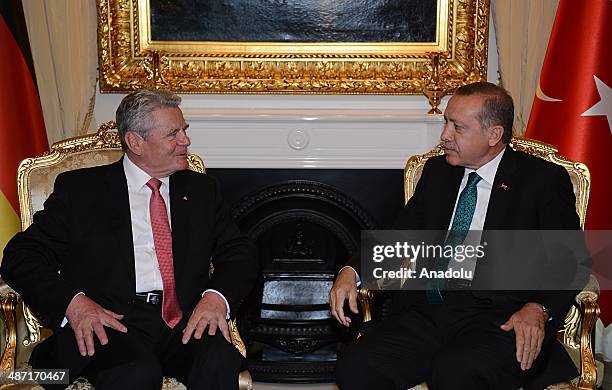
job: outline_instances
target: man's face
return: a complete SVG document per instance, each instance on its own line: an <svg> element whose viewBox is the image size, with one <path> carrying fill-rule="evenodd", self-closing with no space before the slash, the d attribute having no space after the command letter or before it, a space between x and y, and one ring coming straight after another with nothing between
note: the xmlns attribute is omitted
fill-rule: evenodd
<svg viewBox="0 0 612 390"><path fill-rule="evenodd" d="M141 168L154 177L166 177L177 171L187 169L188 167L187 154L187 149L191 142L186 133L187 126L180 108L168 107L156 110L151 113L151 117L153 126L149 132L146 140L141 143L141 148L139 157Z"/></svg>
<svg viewBox="0 0 612 390"><path fill-rule="evenodd" d="M485 98L479 95L471 95L467 96L459 95L455 95L450 100L444 113L445 123L440 139L444 142L444 147L446 160L450 165L468 167L476 170L490 160L490 154L491 146L489 142L489 131L486 129L482 129L477 117L482 109Z"/></svg>

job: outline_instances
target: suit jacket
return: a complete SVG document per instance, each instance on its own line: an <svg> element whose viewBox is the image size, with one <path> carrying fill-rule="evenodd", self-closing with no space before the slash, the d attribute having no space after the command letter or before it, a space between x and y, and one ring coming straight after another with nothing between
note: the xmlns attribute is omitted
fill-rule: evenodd
<svg viewBox="0 0 612 390"><path fill-rule="evenodd" d="M483 242L488 230L580 230L579 219L575 210L575 197L569 175L563 167L507 147L497 170L492 188L483 230ZM568 290L554 291L539 290L495 291L486 285L488 278L497 275L507 276L504 272L514 269L524 276L531 271L537 272L535 279L546 280L546 275L553 274L561 262L551 263L540 257L546 253L545 249L525 248L520 257L513 257L514 263L505 265L489 261L478 261L474 274L471 294L478 299L486 299L495 307L503 309L511 313L519 309L527 302L536 302L542 304L550 311L556 327L562 324L577 291ZM449 165L443 156L429 158L424 168L414 194L399 214L393 229L422 230L447 230L450 224L461 181L464 174L464 168ZM575 376L577 372L561 345L555 342L549 352L548 365L543 374L534 378L531 387L537 388ZM393 296L390 311L400 312L416 305L426 303L424 291L406 291ZM590 258L566 256L564 267L570 274L580 268L583 274L578 284L586 285ZM351 265L358 269L359 264L353 260ZM580 260L585 264L576 264Z"/></svg>
<svg viewBox="0 0 612 390"><path fill-rule="evenodd" d="M109 165L66 172L57 177L53 192L45 202L44 209L35 214L33 224L25 231L16 235L6 246L0 272L4 280L19 293L33 311L45 325L55 330L59 328L69 302L77 292L81 291L105 308L121 314L135 298L135 265L127 182L121 160ZM184 169L170 176L171 222L175 282L179 303L185 315L189 316L206 288L214 288L227 298L232 315L236 313L238 305L250 290L257 276L257 261L254 247L235 225L224 202L217 182L209 176ZM210 261L214 264L214 275L209 279Z"/></svg>
<svg viewBox="0 0 612 390"><path fill-rule="evenodd" d="M551 230L566 231L580 232L579 218L575 210L575 197L569 175L563 167L507 147L497 170L492 188L484 224L483 243L486 238L487 230ZM512 257L512 263L504 264L488 258L477 262L472 287L474 295L498 300L500 304L520 308L525 302L534 302L542 304L550 311L553 318L562 322L573 301L576 290L554 291L505 291L497 293L493 291L496 282L513 277L532 277L534 281L545 281L547 276L558 274L560 269L568 273L580 274L580 281L571 281L580 288L588 281L589 257L582 256L578 259L571 254L551 254L549 248L537 248L510 241L501 249L517 252L515 256L503 256L504 261ZM464 168L448 165L443 155L428 160L413 196L402 210L395 223L396 229L407 229L446 230L450 224L461 181L464 174ZM526 237L519 234L509 235L509 240ZM535 239L530 244L538 243ZM495 282L490 279L498 277Z"/></svg>

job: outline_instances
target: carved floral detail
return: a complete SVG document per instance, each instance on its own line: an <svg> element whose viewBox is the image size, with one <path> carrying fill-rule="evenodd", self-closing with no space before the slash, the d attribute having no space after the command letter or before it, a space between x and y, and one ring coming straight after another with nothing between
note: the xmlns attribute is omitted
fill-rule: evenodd
<svg viewBox="0 0 612 390"><path fill-rule="evenodd" d="M100 85L102 91L123 92L147 87L163 88L185 93L312 93L417 94L424 93L424 88L449 93L457 87L473 81L486 79L487 59L489 0L442 0L441 5L447 4L446 48L412 50L408 51L397 45L389 44L384 46L394 50L378 52L363 50L347 53L341 50L312 53L298 50L285 53L269 53L256 44L245 43L246 49L239 53L214 50L214 45L199 45L198 50L181 48L165 42L163 51L153 44L141 48L146 40L140 27L139 5L142 0L97 0ZM439 53L439 65L433 64L430 55L432 51Z"/></svg>

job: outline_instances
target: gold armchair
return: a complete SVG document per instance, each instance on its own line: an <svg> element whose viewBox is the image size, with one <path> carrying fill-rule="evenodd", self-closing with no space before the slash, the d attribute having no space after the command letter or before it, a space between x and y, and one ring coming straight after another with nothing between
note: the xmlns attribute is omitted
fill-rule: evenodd
<svg viewBox="0 0 612 390"><path fill-rule="evenodd" d="M117 161L123 154L115 123L109 122L102 125L96 134L76 137L55 143L50 152L38 157L25 159L18 168L18 189L22 231L32 223L34 213L43 208L43 203L52 191L55 179L59 173L80 168L97 166ZM45 329L16 293L9 288L2 282L3 286L0 290L0 315L4 323L4 343L0 363L0 369L6 370L27 367L27 362L34 345L49 334L49 330ZM235 321L229 322L232 343L245 357L246 348L238 332ZM204 163L199 156L192 154L188 155L189 169L198 172L205 173ZM244 370L238 378L241 390L252 389L252 381L249 372ZM185 387L173 378L164 378L163 389L180 389ZM79 378L70 388L88 389L89 384Z"/></svg>
<svg viewBox="0 0 612 390"><path fill-rule="evenodd" d="M589 283L576 297L577 306L573 306L566 316L563 328L558 331L558 337L572 358L581 375L570 383L563 383L551 386L548 389L593 389L603 380L603 366L594 359L592 343L591 339L595 323L599 315L599 308L597 301L599 294L599 286L596 279L592 275ZM558 154L558 150L551 145L534 140L521 137L513 137L511 144L512 148L544 159L562 166L568 171L576 197L576 210L580 219L580 225L584 229L591 182L590 174L586 165L579 162L573 162ZM405 203L412 197L426 161L432 157L445 154L441 144L426 154L413 156L407 161L404 172L404 183ZM366 289L361 289L358 296L363 312L363 322L372 320L372 300L373 292ZM426 389L426 385L421 384L420 389Z"/></svg>

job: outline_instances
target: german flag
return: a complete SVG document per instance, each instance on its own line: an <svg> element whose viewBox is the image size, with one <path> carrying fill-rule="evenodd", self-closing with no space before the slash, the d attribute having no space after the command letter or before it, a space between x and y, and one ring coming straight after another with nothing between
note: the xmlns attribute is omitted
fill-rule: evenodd
<svg viewBox="0 0 612 390"><path fill-rule="evenodd" d="M17 167L22 159L38 155L49 149L41 106L36 85L33 64L21 0L0 0L0 7L0 252L6 243L20 228L16 173Z"/></svg>

